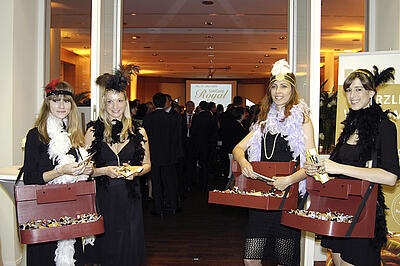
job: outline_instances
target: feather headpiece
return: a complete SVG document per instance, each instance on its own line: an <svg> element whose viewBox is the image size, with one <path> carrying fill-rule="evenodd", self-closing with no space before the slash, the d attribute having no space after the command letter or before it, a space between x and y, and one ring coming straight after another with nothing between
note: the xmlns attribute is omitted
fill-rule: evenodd
<svg viewBox="0 0 400 266"><path fill-rule="evenodd" d="M379 71L376 65L373 66L373 70L371 73L369 70L363 69L359 69L354 72L365 75L370 81L371 85L374 90L381 85L387 83L390 79L394 80L394 72L396 70L392 67L387 68L380 72Z"/></svg>
<svg viewBox="0 0 400 266"><path fill-rule="evenodd" d="M124 91L129 84L130 80L129 74L131 74L130 69L121 65L118 70L117 68L114 73L114 74L105 73L99 76L96 80L96 84L97 84L107 90Z"/></svg>
<svg viewBox="0 0 400 266"><path fill-rule="evenodd" d="M290 67L288 63L285 59L281 59L281 60L276 61L273 65L271 72L272 75L270 81L271 83L277 80L278 81L286 80L287 81L293 86L294 86L295 88L296 84L295 80L290 76L286 74L291 73Z"/></svg>

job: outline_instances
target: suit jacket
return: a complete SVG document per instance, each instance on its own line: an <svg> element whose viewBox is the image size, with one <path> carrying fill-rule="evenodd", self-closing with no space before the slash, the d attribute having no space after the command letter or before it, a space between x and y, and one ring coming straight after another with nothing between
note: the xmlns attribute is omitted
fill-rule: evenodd
<svg viewBox="0 0 400 266"><path fill-rule="evenodd" d="M209 152L216 147L217 137L217 125L210 112L206 111L203 111L196 115L192 119L192 124L190 130L193 140L195 151L198 153L205 153Z"/></svg>
<svg viewBox="0 0 400 266"><path fill-rule="evenodd" d="M226 119L224 123L221 127L222 146L225 152L230 153L232 153L233 148L246 136L247 132L247 131L237 120L231 119Z"/></svg>
<svg viewBox="0 0 400 266"><path fill-rule="evenodd" d="M158 109L153 112L146 115L144 119L143 124L148 136L149 142L151 163L160 166L173 164L177 162L178 135L178 123L174 116L166 112L162 109Z"/></svg>

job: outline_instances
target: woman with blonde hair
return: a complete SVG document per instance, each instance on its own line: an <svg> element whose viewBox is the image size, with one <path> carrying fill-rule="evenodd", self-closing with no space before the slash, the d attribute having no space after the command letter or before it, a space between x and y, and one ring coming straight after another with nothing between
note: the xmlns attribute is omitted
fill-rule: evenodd
<svg viewBox="0 0 400 266"><path fill-rule="evenodd" d="M309 107L299 98L296 88L296 80L294 74L290 70L288 63L283 59L276 62L273 67L269 86L261 103L258 121L253 125L250 133L236 145L233 151L234 158L240 164L243 174L250 178L257 178L249 161L275 161L288 162L299 158L301 167L305 161L305 151L314 147L313 127L309 115ZM262 265L262 258L271 259L280 265L299 265L300 253L299 247L300 241L300 231L295 229L280 225L282 211L270 211L249 209L249 218L244 250L244 265ZM269 183L279 190L284 190L289 186L300 181L299 189L302 195L305 191L305 185L302 180L306 177L305 170L301 169L291 175L282 177L273 177L274 181ZM245 156L246 149L248 153L248 161Z"/></svg>
<svg viewBox="0 0 400 266"><path fill-rule="evenodd" d="M78 163L87 158L88 155L85 149L81 148L85 144L83 135L80 129L78 117L77 107L72 97L73 93L73 87L68 83L57 79L48 84L45 89L46 96L34 128L29 131L26 138L24 165L23 169L25 185L36 184L40 185L47 184L70 183L82 180L86 180L93 170L91 165L87 163ZM69 239L56 242L51 242L27 245L27 265L75 265L82 265L82 243L81 239Z"/></svg>
<svg viewBox="0 0 400 266"><path fill-rule="evenodd" d="M97 84L103 88L103 94L100 107L99 118L95 121L90 123L85 137L87 143L90 147L89 151L95 153L94 157L95 167L93 175L97 182L97 196L100 212L104 216L105 233L97 238L95 247L86 248L87 263L98 263L102 265L140 265L145 263L145 247L140 186L138 176L148 173L151 167L148 142L145 130L132 122L125 89L129 83L129 79L124 69L120 69L113 74L104 74L97 78ZM134 173L126 177L120 172L121 166L126 165L143 166L142 171Z"/></svg>

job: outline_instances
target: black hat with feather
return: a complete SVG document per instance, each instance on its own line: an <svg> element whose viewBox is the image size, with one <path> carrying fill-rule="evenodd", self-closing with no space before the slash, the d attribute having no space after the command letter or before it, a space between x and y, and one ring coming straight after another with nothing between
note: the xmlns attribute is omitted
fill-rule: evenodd
<svg viewBox="0 0 400 266"><path fill-rule="evenodd" d="M128 85L129 85L130 79L129 75L130 73L130 69L122 65L119 67L120 68L115 70L114 74L105 73L99 76L96 80L96 84L97 84L102 87L106 90L114 90L119 92L124 91L125 91Z"/></svg>

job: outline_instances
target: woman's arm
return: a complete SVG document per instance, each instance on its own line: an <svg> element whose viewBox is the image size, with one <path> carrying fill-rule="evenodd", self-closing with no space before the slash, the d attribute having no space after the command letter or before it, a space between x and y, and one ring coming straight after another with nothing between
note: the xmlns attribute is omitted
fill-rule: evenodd
<svg viewBox="0 0 400 266"><path fill-rule="evenodd" d="M254 173L253 169L250 163L245 157L245 153L249 141L253 135L254 131L253 130L243 138L234 148L232 153L234 158L240 165L242 170L242 174L248 177L256 179L257 178Z"/></svg>
<svg viewBox="0 0 400 266"><path fill-rule="evenodd" d="M143 138L143 140L141 144L144 150L144 157L142 162L143 170L138 173L134 173L128 177L127 178L128 180L132 180L137 176L141 176L146 174L151 171L150 153L149 149L148 138L146 132L144 128L139 128L139 133L142 134Z"/></svg>
<svg viewBox="0 0 400 266"><path fill-rule="evenodd" d="M292 175L284 177L276 177L275 181L271 183L273 186L279 190L283 190L287 187L300 181L306 178L307 176L303 167L301 169L292 174ZM310 149L315 148L314 139L314 131L312 122L310 118L305 116L305 120L302 126L303 131L304 135L305 146L306 150Z"/></svg>

